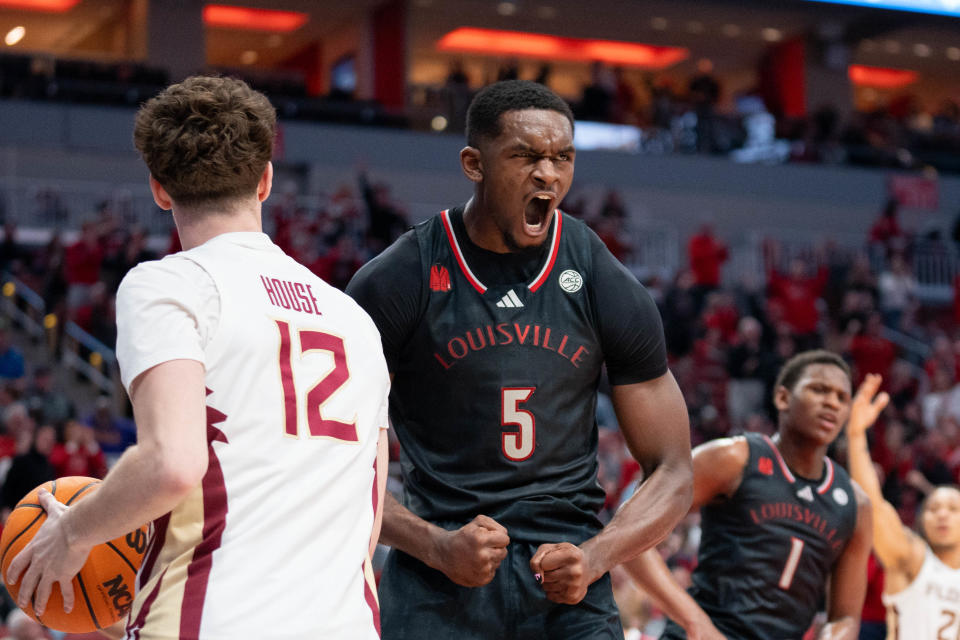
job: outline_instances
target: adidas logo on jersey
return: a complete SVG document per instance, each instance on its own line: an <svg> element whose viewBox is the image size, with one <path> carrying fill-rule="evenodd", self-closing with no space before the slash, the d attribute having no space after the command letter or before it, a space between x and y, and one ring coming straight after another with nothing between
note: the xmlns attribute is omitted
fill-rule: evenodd
<svg viewBox="0 0 960 640"><path fill-rule="evenodd" d="M524 305L512 288L495 304L499 308L517 308L524 307Z"/></svg>
<svg viewBox="0 0 960 640"><path fill-rule="evenodd" d="M805 486L797 492L797 496L801 498L810 502L814 500L813 492L810 486Z"/></svg>

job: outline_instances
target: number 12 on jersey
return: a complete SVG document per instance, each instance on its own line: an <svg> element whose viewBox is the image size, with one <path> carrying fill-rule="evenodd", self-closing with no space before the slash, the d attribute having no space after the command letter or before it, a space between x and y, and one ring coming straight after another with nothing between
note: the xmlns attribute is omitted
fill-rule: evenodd
<svg viewBox="0 0 960 640"><path fill-rule="evenodd" d="M520 431L512 432L503 431L501 435L502 452L507 459L514 461L522 461L528 459L533 453L535 446L535 419L532 413L520 408L520 404L528 400L536 389L531 387L521 388L501 388L501 426L516 425Z"/></svg>
<svg viewBox="0 0 960 640"><path fill-rule="evenodd" d="M351 442L358 442L356 423L325 419L322 414L322 407L350 378L343 338L328 333L310 330L297 330L302 356L311 351L325 351L333 356L334 367L308 390L306 397L307 424L311 437L324 437ZM280 337L279 364L283 393L285 420L285 431L288 436L298 437L299 404L293 374L293 360L290 324L276 319Z"/></svg>

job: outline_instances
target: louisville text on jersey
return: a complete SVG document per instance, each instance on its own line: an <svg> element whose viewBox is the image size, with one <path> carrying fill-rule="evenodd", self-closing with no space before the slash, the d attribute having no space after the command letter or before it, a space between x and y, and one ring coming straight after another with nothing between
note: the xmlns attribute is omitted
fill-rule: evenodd
<svg viewBox="0 0 960 640"><path fill-rule="evenodd" d="M569 335L563 334L558 338L559 332L554 332L551 328L535 324L502 323L495 325L487 325L466 331L462 337L458 335L450 339L442 350L433 354L445 370L450 368L473 352L481 351L489 347L522 346L532 346L555 352L575 367L579 369L582 359L591 352L584 345L571 345Z"/></svg>
<svg viewBox="0 0 960 640"><path fill-rule="evenodd" d="M763 503L759 508L750 508L750 515L756 525L766 521L775 520L787 520L802 523L820 535L835 549L843 545L844 540L834 540L838 530L830 524L824 517L808 507L784 502Z"/></svg>

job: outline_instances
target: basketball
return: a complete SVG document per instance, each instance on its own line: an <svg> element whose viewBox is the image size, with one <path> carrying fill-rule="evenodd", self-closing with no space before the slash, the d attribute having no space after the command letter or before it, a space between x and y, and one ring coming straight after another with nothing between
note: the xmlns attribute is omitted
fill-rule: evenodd
<svg viewBox="0 0 960 640"><path fill-rule="evenodd" d="M41 617L37 617L31 605L24 609L25 613L47 627L63 632L84 633L113 625L128 613L133 600L135 580L146 546L148 530L146 524L131 533L94 547L79 574L73 579L74 607L70 613L64 613L60 586L54 582L46 610ZM45 520L47 515L38 502L39 489L46 489L64 504L71 505L96 491L101 483L98 479L80 476L70 476L56 479L37 487L19 501L6 521L0 541L0 573L11 596L16 602L21 582L11 585L6 583L5 577L10 563L32 538Z"/></svg>

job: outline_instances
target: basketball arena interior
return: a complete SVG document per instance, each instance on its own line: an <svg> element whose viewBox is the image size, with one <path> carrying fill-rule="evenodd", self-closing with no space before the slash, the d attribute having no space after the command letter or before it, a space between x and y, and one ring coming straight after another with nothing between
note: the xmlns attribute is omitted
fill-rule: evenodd
<svg viewBox="0 0 960 640"><path fill-rule="evenodd" d="M239 77L269 96L279 116L273 192L262 208L265 229L280 247L337 288L412 225L471 197L471 185L459 167L467 107L476 91L497 80L516 78L544 83L569 103L575 116L576 178L561 210L587 222L654 297L663 319L669 362L688 406L693 444L745 432L774 433L773 383L779 366L800 350L822 347L844 354L858 383L868 373L881 373L892 402L871 434L871 450L887 497L908 525L929 487L960 480L960 6L950 0L779 0L359 0L333 3L301 0L39 0L0 0L0 221L0 473L4 514L30 489L7 471L102 477L137 435L115 356L115 296L120 280L134 265L180 249L171 216L157 207L130 136L136 108L169 84L199 71ZM625 446L603 384L599 406L599 481L608 496L601 517L608 520L643 478ZM665 614L624 574L613 571L613 585L627 639L657 638ZM699 521L694 513L660 547L679 583L688 584L699 541ZM862 619L884 621L878 575L874 570ZM399 465L392 464L388 489L402 491ZM30 452L35 468L12 462ZM42 629L43 637L77 638Z"/></svg>

